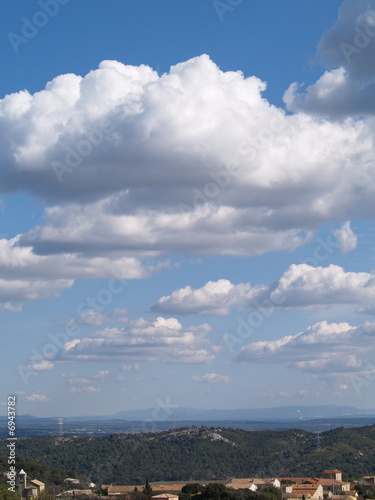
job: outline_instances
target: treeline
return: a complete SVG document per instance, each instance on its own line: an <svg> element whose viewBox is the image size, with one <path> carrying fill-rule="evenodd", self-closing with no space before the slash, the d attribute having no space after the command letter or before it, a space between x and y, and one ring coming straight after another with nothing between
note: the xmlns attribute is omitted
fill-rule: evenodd
<svg viewBox="0 0 375 500"><path fill-rule="evenodd" d="M318 442L317 435L301 430L251 432L237 429L196 428L144 434L118 434L100 437L48 436L25 438L19 438L17 442L17 454L21 465L21 459L37 459L39 463L60 470L71 471L70 475L81 475L91 479L95 484L144 484L145 477L152 481L205 481L235 477L298 476L319 476L326 468L338 468L351 477L375 473L375 425L352 429L337 429L322 433ZM0 442L0 455L6 455L6 442L3 438ZM35 476L45 477L41 472L35 470Z"/></svg>

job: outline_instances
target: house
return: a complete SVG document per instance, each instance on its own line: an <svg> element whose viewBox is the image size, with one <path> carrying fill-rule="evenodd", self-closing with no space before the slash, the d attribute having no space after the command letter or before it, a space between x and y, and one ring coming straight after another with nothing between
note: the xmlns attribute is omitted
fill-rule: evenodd
<svg viewBox="0 0 375 500"><path fill-rule="evenodd" d="M22 494L22 498L31 499L37 498L38 494L38 490L37 486L29 485L24 489Z"/></svg>
<svg viewBox="0 0 375 500"><path fill-rule="evenodd" d="M38 492L38 495L44 491L45 491L45 483L42 482L36 479L34 479L30 481L30 485L37 488Z"/></svg>
<svg viewBox="0 0 375 500"><path fill-rule="evenodd" d="M326 493L330 491L334 494L336 494L342 491L343 492L350 492L350 483L339 480L322 478L318 480L319 482L323 487L324 492Z"/></svg>
<svg viewBox="0 0 375 500"><path fill-rule="evenodd" d="M107 495L117 496L126 494L134 492L134 486L120 486L106 485L102 485L101 488L106 494Z"/></svg>
<svg viewBox="0 0 375 500"><path fill-rule="evenodd" d="M375 476L365 476L358 481L358 486L360 489L363 495L367 495L370 489L371 490L375 485Z"/></svg>
<svg viewBox="0 0 375 500"><path fill-rule="evenodd" d="M162 494L154 495L150 498L157 500L179 500L179 496L175 494L167 493L160 493Z"/></svg>
<svg viewBox="0 0 375 500"><path fill-rule="evenodd" d="M180 493L185 484L172 484L168 485L160 484L155 485L155 483L152 487L155 494L156 495L160 493Z"/></svg>
<svg viewBox="0 0 375 500"><path fill-rule="evenodd" d="M308 484L296 484L291 486L292 491L283 493L283 499L299 499L306 498L304 499L310 498L319 500L323 500L323 487L319 484L314 485Z"/></svg>
<svg viewBox="0 0 375 500"><path fill-rule="evenodd" d="M342 473L341 471L337 469L332 469L334 470L325 470L323 473L323 477L327 479L333 479L338 481L342 481Z"/></svg>
<svg viewBox="0 0 375 500"><path fill-rule="evenodd" d="M225 485L226 487L234 489L248 489L251 491L255 491L259 488L258 487L253 481L253 479L246 479L234 478L226 484Z"/></svg>
<svg viewBox="0 0 375 500"><path fill-rule="evenodd" d="M260 490L263 487L269 486L273 486L277 488L280 488L281 486L281 482L276 478L256 478L252 479L252 481Z"/></svg>

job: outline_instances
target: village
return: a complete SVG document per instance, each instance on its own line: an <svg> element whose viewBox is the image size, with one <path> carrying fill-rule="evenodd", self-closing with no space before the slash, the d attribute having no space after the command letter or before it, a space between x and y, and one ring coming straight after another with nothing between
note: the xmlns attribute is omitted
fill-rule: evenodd
<svg viewBox="0 0 375 500"><path fill-rule="evenodd" d="M233 478L228 481L216 481L215 484L220 484L231 490L243 490L253 492L269 491L270 487L277 491L279 500L305 500L309 499L324 500L362 500L368 497L369 492L375 492L375 476L365 476L358 480L350 481L344 481L342 471L335 469L328 469L323 471L322 477L291 477L257 478ZM88 489L82 489L79 480L74 478L66 478L66 488L63 492L47 497L62 500L93 500L103 496L109 499L125 499L149 498L153 500L181 500L186 491L194 491L189 486L205 487L203 483L180 482L175 484L150 484L146 481L146 487L135 485L98 485L91 483ZM21 470L18 475L18 489L20 500L35 500L46 498L46 485L37 479L29 480L25 471ZM201 494L197 489L196 494Z"/></svg>

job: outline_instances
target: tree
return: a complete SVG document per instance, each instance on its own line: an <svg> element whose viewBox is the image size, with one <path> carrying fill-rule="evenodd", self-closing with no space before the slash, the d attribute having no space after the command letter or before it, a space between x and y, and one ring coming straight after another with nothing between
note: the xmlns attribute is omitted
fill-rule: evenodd
<svg viewBox="0 0 375 500"><path fill-rule="evenodd" d="M217 483L209 483L205 488L201 494L200 497L201 500L224 500L224 499L229 497L228 490L223 484Z"/></svg>
<svg viewBox="0 0 375 500"><path fill-rule="evenodd" d="M375 488L374 486L372 487L368 490L367 494L366 494L363 496L367 499L375 499Z"/></svg>
<svg viewBox="0 0 375 500"><path fill-rule="evenodd" d="M150 486L148 478L146 478L145 487L143 489L143 493L148 496L150 497L152 493L152 487Z"/></svg>
<svg viewBox="0 0 375 500"><path fill-rule="evenodd" d="M189 483L182 487L182 493L187 493L191 495L194 495L203 491L205 487L198 483Z"/></svg>
<svg viewBox="0 0 375 500"><path fill-rule="evenodd" d="M19 500L19 498L17 494L12 492L8 490L8 486L4 484L0 484L0 498L3 500Z"/></svg>

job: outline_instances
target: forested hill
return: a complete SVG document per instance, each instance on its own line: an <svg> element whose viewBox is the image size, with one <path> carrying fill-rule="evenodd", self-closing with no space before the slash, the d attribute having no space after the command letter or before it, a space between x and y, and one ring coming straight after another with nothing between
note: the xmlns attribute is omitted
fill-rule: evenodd
<svg viewBox="0 0 375 500"><path fill-rule="evenodd" d="M324 469L338 468L348 476L371 474L375 473L375 425L351 429L341 428L321 433L319 441L317 435L301 430L251 432L231 429L206 428L179 429L160 433L130 434L118 434L101 437L49 436L25 438L19 438L17 442L17 453L19 457L36 459L55 468L73 471L77 475L85 475L97 484L104 483L141 484L147 478L151 481L204 480L222 479L234 477L302 475L307 476L320 476ZM0 439L0 455L6 455L6 439Z"/></svg>

